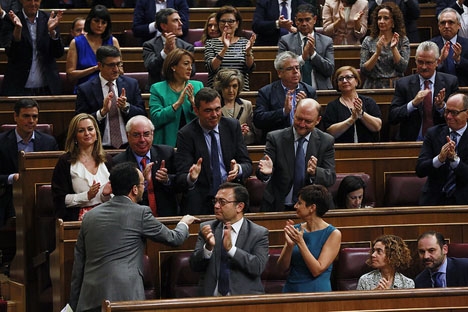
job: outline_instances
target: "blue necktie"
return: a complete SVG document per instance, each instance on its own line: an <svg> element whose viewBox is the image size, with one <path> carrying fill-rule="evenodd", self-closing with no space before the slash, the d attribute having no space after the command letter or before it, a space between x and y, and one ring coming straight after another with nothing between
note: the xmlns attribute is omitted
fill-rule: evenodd
<svg viewBox="0 0 468 312"><path fill-rule="evenodd" d="M219 186L221 183L221 174L219 158L219 151L217 141L216 139L214 130L210 130L209 134L211 138L211 166L212 170L213 180L211 191L211 195L213 195L213 196L217 193Z"/></svg>
<svg viewBox="0 0 468 312"><path fill-rule="evenodd" d="M283 1L281 4L282 8L281 9L280 15L281 15L286 19L288 19L288 13L286 3L287 5L287 1ZM288 34L288 31L284 28L280 28L280 35L282 36Z"/></svg>
<svg viewBox="0 0 468 312"><path fill-rule="evenodd" d="M431 277L433 286L433 288L440 288L444 287L443 280L443 273L441 272L434 272Z"/></svg>
<svg viewBox="0 0 468 312"><path fill-rule="evenodd" d="M447 180L442 189L442 192L445 193L446 197L448 198L452 197L454 193L456 190L456 175L453 169L449 166L449 172L447 176ZM450 134L451 140L453 140L457 146L458 137L458 133L454 131L453 130Z"/></svg>
<svg viewBox="0 0 468 312"><path fill-rule="evenodd" d="M298 143L296 149L295 165L294 178L293 194L292 198L294 204L298 199L298 194L300 190L304 185L305 173L305 156L303 144L306 138L302 137L297 140Z"/></svg>
<svg viewBox="0 0 468 312"><path fill-rule="evenodd" d="M222 295L224 296L228 294L229 290L229 278L230 272L229 257L227 252L224 247L223 243L221 241L221 248L220 246L221 252L220 267L218 279L218 292ZM226 227L223 228L226 229Z"/></svg>
<svg viewBox="0 0 468 312"><path fill-rule="evenodd" d="M446 58L447 65L447 69L449 74L456 75L455 65L453 57L454 52L453 50L453 46L451 42L450 43L450 47L447 59Z"/></svg>

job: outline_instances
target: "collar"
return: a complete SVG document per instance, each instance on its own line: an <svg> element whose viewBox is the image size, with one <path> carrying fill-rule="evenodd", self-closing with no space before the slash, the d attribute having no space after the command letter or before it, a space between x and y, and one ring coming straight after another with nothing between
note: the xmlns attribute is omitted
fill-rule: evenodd
<svg viewBox="0 0 468 312"><path fill-rule="evenodd" d="M296 130L293 126L292 129L293 127L294 141L295 142L302 137L298 135ZM311 133L310 131L304 138L305 138L308 143L310 141L310 137Z"/></svg>
<svg viewBox="0 0 468 312"><path fill-rule="evenodd" d="M237 234L239 234L241 228L244 220L244 217L242 217L242 218L235 222L236 223L231 224L232 231Z"/></svg>
<svg viewBox="0 0 468 312"><path fill-rule="evenodd" d="M434 87L435 81L436 71L434 71L434 74L428 79L423 78L419 73L418 75L420 83L420 85L424 85L424 81L427 80L431 81L431 83Z"/></svg>
<svg viewBox="0 0 468 312"><path fill-rule="evenodd" d="M449 128L450 133L453 132L459 133L458 134L460 138L461 138L466 130L468 125L468 124L464 124L466 125L462 128L458 130L453 130Z"/></svg>
<svg viewBox="0 0 468 312"><path fill-rule="evenodd" d="M219 123L214 127L216 128L209 130L211 129L207 129L201 126L200 122L198 121L201 128L202 128L203 132L205 135L209 135L209 133L211 130L215 130L213 131L219 134Z"/></svg>
<svg viewBox="0 0 468 312"><path fill-rule="evenodd" d="M109 81L102 77L101 73L99 73L99 77L101 84L101 86L102 88L107 87L107 84ZM116 85L116 80L112 80L114 81L110 81L114 84L115 87Z"/></svg>
<svg viewBox="0 0 468 312"><path fill-rule="evenodd" d="M281 85L282 87L285 92L286 93L287 93L289 89L285 86L281 80L280 79ZM299 82L295 89L296 93L299 89Z"/></svg>
<svg viewBox="0 0 468 312"><path fill-rule="evenodd" d="M445 256L445 260L444 261L438 269L437 271L430 271L431 275L431 277L434 273L439 272L446 274L447 268L447 256Z"/></svg>
<svg viewBox="0 0 468 312"><path fill-rule="evenodd" d="M138 155L132 150L131 149L133 156L134 154L134 156L137 161L139 165L141 161L145 156L148 160L151 160L151 155L150 150L143 156Z"/></svg>
<svg viewBox="0 0 468 312"><path fill-rule="evenodd" d="M449 41L453 44L452 45L457 43L457 34L449 40L446 40L442 37L444 45L447 41Z"/></svg>
<svg viewBox="0 0 468 312"><path fill-rule="evenodd" d="M298 32L298 33L300 37L301 42L303 42L304 37L307 37L300 32ZM311 34L315 39L315 32L313 29Z"/></svg>
<svg viewBox="0 0 468 312"><path fill-rule="evenodd" d="M22 11L24 17L27 22L31 22L30 21L23 8ZM38 18L39 12L39 9L36 13L35 20L35 22Z"/></svg>
<svg viewBox="0 0 468 312"><path fill-rule="evenodd" d="M21 143L27 144L30 142L33 142L35 139L35 131L33 131L33 133L29 141L29 142L24 142L22 137L18 134L17 129L14 130L16 138L16 142L18 143L22 142Z"/></svg>

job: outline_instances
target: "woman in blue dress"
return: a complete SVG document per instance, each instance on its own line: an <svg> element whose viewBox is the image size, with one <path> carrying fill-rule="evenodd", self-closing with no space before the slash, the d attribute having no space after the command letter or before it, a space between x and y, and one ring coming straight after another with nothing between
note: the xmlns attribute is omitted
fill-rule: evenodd
<svg viewBox="0 0 468 312"><path fill-rule="evenodd" d="M67 78L71 83L76 84L74 93L76 93L76 86L97 76L99 72L96 57L96 52L99 47L105 45L112 45L120 48L118 40L112 36L111 17L106 7L102 5L96 5L90 11L85 21L84 29L86 33L76 37L71 41L67 57L66 66Z"/></svg>
<svg viewBox="0 0 468 312"><path fill-rule="evenodd" d="M330 278L333 262L339 251L341 243L341 232L333 226L325 222L322 218L329 209L332 201L331 196L327 189L321 185L308 185L301 189L298 196L298 200L294 207L299 218L301 218L304 222L294 225L292 220L288 220L284 229L286 241L277 264L280 270L287 271L289 268L289 274L282 292L318 292L331 291L331 285Z"/></svg>

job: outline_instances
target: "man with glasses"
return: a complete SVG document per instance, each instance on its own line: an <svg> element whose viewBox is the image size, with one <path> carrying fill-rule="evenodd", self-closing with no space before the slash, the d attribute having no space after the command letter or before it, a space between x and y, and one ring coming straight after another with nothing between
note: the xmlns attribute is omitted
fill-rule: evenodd
<svg viewBox="0 0 468 312"><path fill-rule="evenodd" d="M438 24L440 35L431 39L431 41L435 42L440 50L440 56L437 71L451 74L457 76L459 81L459 86L468 86L468 39L459 36L458 33L461 27L461 16L457 11L451 8L446 8L438 15Z"/></svg>
<svg viewBox="0 0 468 312"><path fill-rule="evenodd" d="M200 225L200 230L195 248L190 260L191 269L198 272L203 272L204 276L201 280L199 296L215 296L257 294L264 294L264 288L261 281L261 276L266 266L268 259L269 247L268 230L245 218L243 213L249 209L249 194L246 188L239 184L227 182L221 185L213 200L215 220L204 222Z"/></svg>
<svg viewBox="0 0 468 312"><path fill-rule="evenodd" d="M423 188L419 201L419 205L468 205L468 133L466 132L468 116L468 97L463 94L457 93L450 96L447 101L444 113L446 124L440 124L429 129L423 143L419 157L416 166L416 172L419 177L427 177L427 181Z"/></svg>
<svg viewBox="0 0 468 312"><path fill-rule="evenodd" d="M316 8L310 4L303 4L298 6L295 21L298 31L281 37L278 46L278 52L291 51L298 55L301 66L301 74L302 80L318 90L323 90L332 89L331 77L334 72L334 55L333 40L328 36L315 32L314 28L317 20Z"/></svg>
<svg viewBox="0 0 468 312"><path fill-rule="evenodd" d="M148 84L146 88L148 92L152 84L163 80L161 73L163 63L169 53L176 48L184 49L193 53L194 51L194 46L179 38L183 35L182 26L183 28L183 22L177 11L171 8L167 8L161 10L156 13L156 24L159 31L160 35L147 41L143 45L143 55L144 65L148 72ZM195 65L192 68L192 77L195 72Z"/></svg>
<svg viewBox="0 0 468 312"><path fill-rule="evenodd" d="M203 88L196 94L194 111L198 118L193 120L178 131L176 146L177 185L184 190L181 203L182 214L188 213L196 215L213 213L213 205L212 200L218 191L219 185L226 181L240 183L249 177L252 172L252 163L245 144L239 122L233 118L222 117L220 96L216 90L209 88Z"/></svg>
<svg viewBox="0 0 468 312"><path fill-rule="evenodd" d="M389 115L389 122L394 125L399 124L399 131L396 137L396 141L422 141L427 131L431 126L445 123L444 114L445 103L448 97L453 93L458 91L458 84L457 77L452 75L436 71L439 54L439 49L435 43L430 41L424 41L417 47L415 59L416 59L417 73L402 78L396 81L394 96L391 103Z"/></svg>
<svg viewBox="0 0 468 312"><path fill-rule="evenodd" d="M150 206L155 216L161 217L178 215L175 184L175 165L174 158L175 152L173 147L165 145L153 145L154 124L146 116L138 115L131 118L126 125L126 131L128 142L128 146L125 151L113 157L114 163L120 163L129 161L135 163L143 173L146 181L145 191L142 198L141 204Z"/></svg>
<svg viewBox="0 0 468 312"><path fill-rule="evenodd" d="M336 179L335 164L334 137L316 128L321 119L320 113L321 105L313 99L303 99L298 104L294 114L294 122L292 127L271 132L267 136L267 140L265 148L265 155L259 162L256 174L258 179L268 183L264 192L261 207L261 212L294 210L294 206L297 201L298 192L302 187L312 184L318 184L328 187L334 184Z"/></svg>
<svg viewBox="0 0 468 312"><path fill-rule="evenodd" d="M114 46L102 46L97 49L96 55L98 66L100 72L98 76L78 86L75 110L76 114L81 113L87 113L92 115L96 119L98 123L103 145L106 148L122 148L126 147L127 141L125 134L125 124L132 117L138 115L146 115L145 105L142 99L137 79L120 75L122 65L120 50Z"/></svg>
<svg viewBox="0 0 468 312"><path fill-rule="evenodd" d="M262 142L264 145L267 133L274 130L287 128L293 124L293 117L296 104L302 99L307 98L311 98L316 99L316 90L306 83L301 81L300 63L296 54L290 51L285 51L277 55L274 62L274 66L277 71L280 80L274 82L261 88L258 93L253 119L255 126L263 131Z"/></svg>

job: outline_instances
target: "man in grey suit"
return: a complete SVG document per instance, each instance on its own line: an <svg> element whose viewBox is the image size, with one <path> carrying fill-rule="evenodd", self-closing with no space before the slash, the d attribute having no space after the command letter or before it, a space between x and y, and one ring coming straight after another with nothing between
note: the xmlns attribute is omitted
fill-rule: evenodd
<svg viewBox="0 0 468 312"><path fill-rule="evenodd" d="M38 104L35 99L22 98L15 103L14 110L14 119L16 123L16 128L11 130L0 133L0 228L11 218L15 216L15 212L13 204L13 183L19 180L20 176L18 172L18 151L33 152L58 150L57 142L53 136L37 131L36 128L38 122L39 110Z"/></svg>
<svg viewBox="0 0 468 312"><path fill-rule="evenodd" d="M328 187L336 182L335 164L334 137L314 127L320 122L320 104L312 99L303 99L298 104L295 111L293 126L288 128L271 132L267 136L264 158L260 160L256 174L258 178L268 184L264 192L261 211L275 211L294 210L294 205L297 200L297 193L303 186L311 184L320 184Z"/></svg>
<svg viewBox="0 0 468 312"><path fill-rule="evenodd" d="M191 44L186 42L179 38L183 35L182 22L178 12L175 9L167 8L156 12L156 21L157 27L161 35L147 41L143 45L143 55L144 65L149 74L148 80L147 91L148 91L152 84L163 80L161 76L161 72L163 63L169 53L176 48L179 48L194 52L194 46ZM195 66L192 66L192 76L195 72Z"/></svg>
<svg viewBox="0 0 468 312"><path fill-rule="evenodd" d="M278 53L285 51L291 51L298 55L301 69L302 80L318 90L322 90L333 89L331 78L334 72L334 55L333 40L328 36L315 32L314 27L317 20L316 8L310 4L302 4L298 6L295 21L297 26L298 32L289 34L281 37L278 46Z"/></svg>
<svg viewBox="0 0 468 312"><path fill-rule="evenodd" d="M201 284L200 295L205 296L217 296L251 294L264 294L264 288L261 281L261 275L264 270L268 260L269 242L267 229L252 222L244 217L244 212L249 208L249 194L245 187L239 184L227 182L221 185L213 201L216 220L208 221L201 224L200 230L194 252L190 259L190 265L193 271L203 272L204 277L200 279Z"/></svg>
<svg viewBox="0 0 468 312"><path fill-rule="evenodd" d="M141 199L144 191L144 176L133 163L126 162L116 165L112 170L109 178L114 196L111 200L90 210L83 219L75 248L70 297L70 305L74 312L85 311L100 311L103 299L108 299L112 301L139 300L145 300L143 280L143 256L146 238L173 246L181 245L189 236L188 226L199 219L189 215L184 216L177 225L174 230L170 230L153 216L150 207L137 204Z"/></svg>

